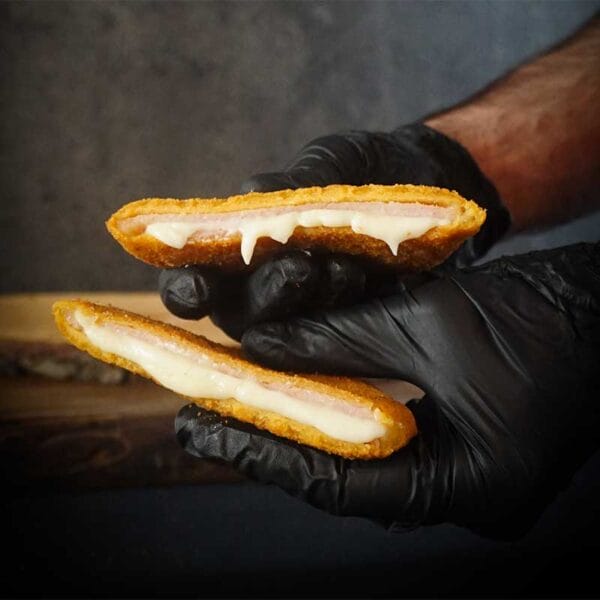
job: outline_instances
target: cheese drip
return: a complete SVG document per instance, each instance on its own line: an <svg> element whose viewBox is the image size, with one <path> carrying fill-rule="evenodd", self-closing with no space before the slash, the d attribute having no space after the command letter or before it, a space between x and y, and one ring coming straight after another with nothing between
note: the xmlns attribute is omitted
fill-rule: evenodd
<svg viewBox="0 0 600 600"><path fill-rule="evenodd" d="M354 443L367 443L385 434L385 427L377 421L376 414L372 413L371 419L345 413L330 406L309 402L273 389L268 389L255 380L238 378L221 372L210 361L199 356L191 357L178 353L171 343L168 347L158 346L104 325L99 325L94 318L86 315L80 311L76 311L73 316L88 339L99 349L126 359L136 364L163 386L175 392L192 398L227 399L232 398L244 404L276 413L306 425L312 426L334 439Z"/></svg>
<svg viewBox="0 0 600 600"><path fill-rule="evenodd" d="M389 247L393 255L397 255L398 247L405 240L419 237L434 227L451 223L451 218L436 216L416 216L377 214L357 210L313 209L312 210L294 211L268 216L252 217L251 212L246 213L233 225L229 225L225 230L225 236L241 235L241 253L245 264L249 264L253 255L257 239L264 237L268 237L283 244L287 242L297 227L349 227L356 233L365 235L385 242ZM208 235L223 228L223 224L206 222L201 224L185 222L179 222L173 221L152 223L146 226L145 233L169 246L180 249L186 245L190 237L199 232Z"/></svg>

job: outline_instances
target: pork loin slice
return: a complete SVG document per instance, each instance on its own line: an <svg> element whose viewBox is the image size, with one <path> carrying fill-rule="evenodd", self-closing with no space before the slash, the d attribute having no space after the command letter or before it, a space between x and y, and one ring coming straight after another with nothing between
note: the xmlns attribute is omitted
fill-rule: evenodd
<svg viewBox="0 0 600 600"><path fill-rule="evenodd" d="M332 251L364 256L406 271L425 270L439 264L467 238L478 231L485 218L485 212L473 202L464 199L455 192L433 187L405 185L383 186L376 185L358 186L333 185L333 186L250 194L223 199L147 199L125 205L108 220L107 227L116 240L130 253L144 261L159 267L171 267L193 264L209 265L237 269L258 265L279 250L283 244L289 247Z"/></svg>
<svg viewBox="0 0 600 600"><path fill-rule="evenodd" d="M117 309L79 300L57 302L53 308L56 324L68 341L97 358L151 379L202 406L226 416L234 417L276 434L325 451L352 458L381 458L404 446L416 433L416 425L410 410L366 383L348 378L286 374L259 367L241 358L236 350L224 347L184 330Z"/></svg>

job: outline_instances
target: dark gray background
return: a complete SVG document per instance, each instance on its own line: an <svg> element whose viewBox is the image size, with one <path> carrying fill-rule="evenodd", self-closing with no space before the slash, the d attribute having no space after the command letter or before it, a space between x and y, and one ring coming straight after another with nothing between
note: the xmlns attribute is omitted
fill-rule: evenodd
<svg viewBox="0 0 600 600"><path fill-rule="evenodd" d="M127 256L107 233L102 222L123 203L146 196L205 197L235 193L241 181L254 172L280 168L300 146L315 136L349 128L388 130L460 101L512 67L569 35L597 9L599 2L561 2L95 2L33 2L1 4L1 152L0 291L132 289L153 289L157 275L154 270ZM501 246L497 253L594 237L600 229L600 217L554 233Z"/></svg>
<svg viewBox="0 0 600 600"><path fill-rule="evenodd" d="M250 172L280 167L299 146L314 136L346 128L389 129L462 99L516 64L565 37L598 8L599 2L339 3L8 3L0 4L2 96L0 264L2 291L153 288L156 273L123 254L106 233L101 222L122 203L145 195L206 196L232 193ZM248 484L74 493L2 493L0 499L1 595L18 596L303 596L478 596L598 597L597 569L586 566L600 551L600 457L598 453L575 477L527 536L515 543L493 542L447 524L394 535L365 520L332 518L288 497L276 488ZM600 214L551 231L501 243L496 254L598 237Z"/></svg>

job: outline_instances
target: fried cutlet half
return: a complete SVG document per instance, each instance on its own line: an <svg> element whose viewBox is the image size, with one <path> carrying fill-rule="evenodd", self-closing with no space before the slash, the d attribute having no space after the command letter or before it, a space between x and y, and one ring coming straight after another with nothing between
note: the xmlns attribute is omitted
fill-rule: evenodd
<svg viewBox="0 0 600 600"><path fill-rule="evenodd" d="M407 444L416 433L416 424L411 411L364 381L341 377L302 375L279 372L261 367L243 359L237 350L222 346L185 330L118 309L81 300L67 300L54 303L53 311L57 327L69 342L96 358L153 380L203 407L226 417L233 417L275 434L330 453L349 458L372 459L385 457Z"/></svg>
<svg viewBox="0 0 600 600"><path fill-rule="evenodd" d="M342 253L363 257L408 272L428 270L441 263L467 239L477 233L485 220L485 210L453 191L435 187L408 185L333 185L262 193L254 192L225 199L144 199L127 204L111 216L107 223L108 230L127 252L145 262L158 267L176 267L191 264L212 266L234 271L257 266L280 251L282 247Z"/></svg>

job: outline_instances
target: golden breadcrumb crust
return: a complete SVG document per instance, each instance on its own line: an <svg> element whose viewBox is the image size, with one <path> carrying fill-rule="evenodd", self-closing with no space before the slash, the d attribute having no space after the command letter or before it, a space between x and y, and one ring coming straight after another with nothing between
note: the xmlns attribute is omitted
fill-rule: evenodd
<svg viewBox="0 0 600 600"><path fill-rule="evenodd" d="M311 204L345 202L381 202L418 203L457 208L457 215L453 222L446 225L434 227L419 237L402 242L395 257L385 242L353 231L350 227L297 227L285 247L337 252L366 257L408 272L428 270L443 262L466 239L476 234L485 220L485 211L474 202L464 199L456 192L434 187L397 184L389 186L375 185L356 186L335 185L232 196L227 199L144 199L127 204L111 216L106 224L109 231L125 250L140 260L158 267L175 267L190 264L216 266L230 270L247 269L240 254L241 236L227 238L189 241L182 249L172 248L146 233L127 235L119 227L120 221L144 214L207 214L236 212L256 209ZM283 245L265 236L257 240L251 265L254 268L278 252Z"/></svg>
<svg viewBox="0 0 600 600"><path fill-rule="evenodd" d="M56 302L53 306L53 313L58 328L67 340L78 348L107 363L113 364L150 379L150 375L135 363L111 353L106 353L93 344L76 324L72 316L76 310L95 318L97 323L112 323L142 330L173 342L186 349L199 351L210 359L226 365L265 383L281 383L316 392L377 411L379 420L386 430L385 436L367 443L353 443L337 440L312 427L300 423L272 412L245 405L233 399L221 400L206 398L188 398L194 402L217 413L244 421L275 434L339 456L364 459L382 458L406 445L417 432L414 418L411 411L376 388L362 381L343 377L300 375L275 371L258 366L241 358L237 350L225 347L182 329L143 317L134 313L81 300L67 300Z"/></svg>

